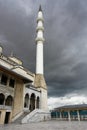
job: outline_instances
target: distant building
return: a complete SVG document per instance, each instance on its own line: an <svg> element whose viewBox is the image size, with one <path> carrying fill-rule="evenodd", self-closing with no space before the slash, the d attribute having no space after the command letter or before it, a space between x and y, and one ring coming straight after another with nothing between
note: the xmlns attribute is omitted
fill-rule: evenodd
<svg viewBox="0 0 87 130"><path fill-rule="evenodd" d="M33 73L31 72L27 69L23 67L22 62L22 61L17 58L13 56L8 57L3 54L3 49L0 45L0 124L2 124L12 122L17 122L24 123L33 122L44 120L46 120L50 118L50 115L47 104L47 86L44 78L43 65L43 46L44 42L43 33L44 29L43 24L44 18L43 20L43 15L41 7L41 5L38 12L37 23L37 27L36 32L37 30L36 45L36 73Z"/></svg>
<svg viewBox="0 0 87 130"><path fill-rule="evenodd" d="M68 121L76 120L80 121L81 120L87 120L87 104L79 104L77 105L69 105L56 108L51 112L51 116L52 118L56 118L60 120L70 120Z"/></svg>

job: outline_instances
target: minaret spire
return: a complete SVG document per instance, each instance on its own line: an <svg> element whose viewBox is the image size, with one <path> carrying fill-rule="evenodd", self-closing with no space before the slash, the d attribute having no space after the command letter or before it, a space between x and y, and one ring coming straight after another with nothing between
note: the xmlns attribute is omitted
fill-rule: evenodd
<svg viewBox="0 0 87 130"><path fill-rule="evenodd" d="M39 11L42 11L41 4L39 7Z"/></svg>

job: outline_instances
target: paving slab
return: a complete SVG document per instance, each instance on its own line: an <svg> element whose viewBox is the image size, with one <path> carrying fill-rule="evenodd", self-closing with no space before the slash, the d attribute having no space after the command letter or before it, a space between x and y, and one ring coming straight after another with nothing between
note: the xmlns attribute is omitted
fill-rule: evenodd
<svg viewBox="0 0 87 130"><path fill-rule="evenodd" d="M87 130L87 122L85 121L64 121L50 120L52 121L48 121L36 123L22 124L14 124L2 125L0 126L0 130Z"/></svg>

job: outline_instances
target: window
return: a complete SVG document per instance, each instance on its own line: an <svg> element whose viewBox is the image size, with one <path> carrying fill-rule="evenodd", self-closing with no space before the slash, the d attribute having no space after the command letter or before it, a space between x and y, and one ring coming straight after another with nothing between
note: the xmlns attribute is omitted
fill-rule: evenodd
<svg viewBox="0 0 87 130"><path fill-rule="evenodd" d="M7 83L8 77L6 75L2 74L1 80L1 84L6 85L7 85Z"/></svg>
<svg viewBox="0 0 87 130"><path fill-rule="evenodd" d="M14 88L15 82L15 80L11 78L10 77L9 86L13 88Z"/></svg>
<svg viewBox="0 0 87 130"><path fill-rule="evenodd" d="M4 94L0 93L0 105L3 105L4 103L5 98Z"/></svg>

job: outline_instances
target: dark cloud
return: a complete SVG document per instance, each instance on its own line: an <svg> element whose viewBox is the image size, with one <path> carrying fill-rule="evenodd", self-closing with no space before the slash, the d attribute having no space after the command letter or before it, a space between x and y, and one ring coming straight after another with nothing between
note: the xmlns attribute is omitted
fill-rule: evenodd
<svg viewBox="0 0 87 130"><path fill-rule="evenodd" d="M86 67L87 61L86 59L87 55L87 40L86 36L87 32L87 11L85 6L86 2L87 1L75 0L68 0L63 3L63 1L61 2L58 1L60 5L56 4L55 9L51 10L55 12L52 12L53 15L54 13L53 20L50 15L50 18L48 22L53 26L48 26L49 31L50 30L48 35L47 33L47 41L49 41L48 43L52 45L46 45L46 49L47 53L46 54L48 57L46 63L48 64L46 68L46 72L49 72L46 74L46 78L49 85L51 85L49 92L50 97L52 95L53 95L57 97L59 96L63 96L69 93L73 93L76 92L80 94L87 90L87 84L86 77L87 71ZM51 46L49 51L47 51L49 48L49 47L47 49L47 46ZM59 8L59 9L56 8L60 7ZM86 96L86 91L85 94Z"/></svg>
<svg viewBox="0 0 87 130"><path fill-rule="evenodd" d="M44 45L44 51L45 75L48 86L48 89L49 97L59 97L64 96L70 93L78 93L78 94L82 93L86 95L87 85L86 76L87 78L87 9L86 4L87 6L87 1L85 0L59 0L55 2L51 0L46 1L36 0L37 1L32 0L28 1L29 0L14 0L16 1L8 0L0 0L0 41L2 45L4 48L4 52L7 56L8 55L13 51L15 55L23 60L25 66L30 70L34 72L35 72L35 41L36 33L35 35L36 23L36 19L39 5L42 4L45 22L44 27L45 25L45 32L44 34L46 41Z"/></svg>

